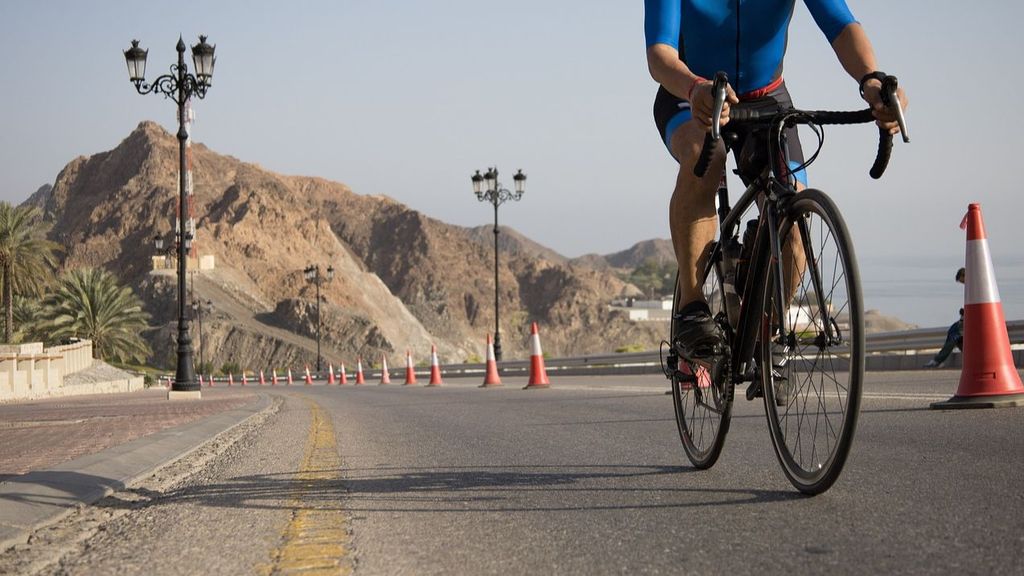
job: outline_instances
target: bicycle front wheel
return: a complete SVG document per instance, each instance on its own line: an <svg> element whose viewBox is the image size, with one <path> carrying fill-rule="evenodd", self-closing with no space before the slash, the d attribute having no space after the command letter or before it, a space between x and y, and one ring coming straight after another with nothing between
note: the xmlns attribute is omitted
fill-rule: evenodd
<svg viewBox="0 0 1024 576"><path fill-rule="evenodd" d="M776 454L788 478L797 489L806 494L818 494L828 490L840 475L851 447L859 414L864 366L864 345L862 299L857 263L846 225L832 200L820 190L805 190L795 196L780 226L779 235L784 258L781 265L773 264L766 287L761 330L761 372L768 423Z"/></svg>

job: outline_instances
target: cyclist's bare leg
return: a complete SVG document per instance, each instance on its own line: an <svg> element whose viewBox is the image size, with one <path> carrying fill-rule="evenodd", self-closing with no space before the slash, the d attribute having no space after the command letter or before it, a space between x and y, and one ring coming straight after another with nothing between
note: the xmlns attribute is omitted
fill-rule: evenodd
<svg viewBox="0 0 1024 576"><path fill-rule="evenodd" d="M806 267L806 260L801 238L798 228L794 223L787 242L782 248L783 266L785 277L786 300L787 306L791 304L799 286ZM796 188L798 192L804 190L805 186L797 181Z"/></svg>
<svg viewBox="0 0 1024 576"><path fill-rule="evenodd" d="M693 173L693 168L698 158L704 139L705 129L692 119L675 131L670 142L673 154L679 162L679 172L670 205L670 228L679 271L679 278L682 300L678 307L704 298L698 278L698 270L717 229L717 219L715 210L714 197L725 162L724 145L719 144L704 178L697 178Z"/></svg>

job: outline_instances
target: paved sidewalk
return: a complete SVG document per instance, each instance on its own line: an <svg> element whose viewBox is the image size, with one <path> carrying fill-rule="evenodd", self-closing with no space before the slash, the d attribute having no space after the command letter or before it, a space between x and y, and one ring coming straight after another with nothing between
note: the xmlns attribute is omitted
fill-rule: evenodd
<svg viewBox="0 0 1024 576"><path fill-rule="evenodd" d="M235 389L204 389L201 401L167 401L166 390L154 389L133 393L50 399L0 405L0 524L0 551L24 540L33 529L56 521L80 505L91 503L197 448L215 436L270 406L270 397L255 390Z"/></svg>
<svg viewBox="0 0 1024 576"><path fill-rule="evenodd" d="M168 401L166 389L151 389L134 393L95 395L34 400L0 405L0 432L4 440L0 443L0 482L34 470L44 470L78 457L98 452L156 432L239 407L256 399L255 393L245 390L203 390L203 398L200 402Z"/></svg>

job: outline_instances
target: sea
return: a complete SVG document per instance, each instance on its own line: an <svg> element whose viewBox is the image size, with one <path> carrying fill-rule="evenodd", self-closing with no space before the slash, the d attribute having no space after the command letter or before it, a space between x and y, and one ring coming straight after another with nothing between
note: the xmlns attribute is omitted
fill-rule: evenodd
<svg viewBox="0 0 1024 576"><path fill-rule="evenodd" d="M964 286L954 281L956 270L964 265L963 258L939 257L886 257L861 258L859 263L865 310L875 310L922 328L947 326L958 319L958 311L964 304ZM993 256L993 268L1006 321L1024 320L1024 255Z"/></svg>

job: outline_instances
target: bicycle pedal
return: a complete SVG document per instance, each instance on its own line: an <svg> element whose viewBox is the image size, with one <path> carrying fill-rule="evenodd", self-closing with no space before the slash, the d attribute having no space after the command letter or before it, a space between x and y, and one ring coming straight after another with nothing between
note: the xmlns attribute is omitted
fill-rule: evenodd
<svg viewBox="0 0 1024 576"><path fill-rule="evenodd" d="M750 401L763 396L762 386L760 382L754 382L747 386L745 395L747 400Z"/></svg>

